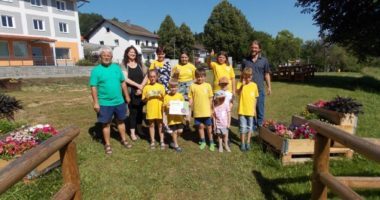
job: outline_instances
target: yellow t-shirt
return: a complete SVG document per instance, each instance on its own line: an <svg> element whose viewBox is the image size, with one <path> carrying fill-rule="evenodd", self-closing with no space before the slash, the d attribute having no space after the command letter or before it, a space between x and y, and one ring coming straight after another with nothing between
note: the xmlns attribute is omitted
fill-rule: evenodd
<svg viewBox="0 0 380 200"><path fill-rule="evenodd" d="M151 64L149 68L149 70L154 69L156 69L156 67L162 68L164 65L164 61L161 62L157 60L154 60Z"/></svg>
<svg viewBox="0 0 380 200"><path fill-rule="evenodd" d="M195 71L196 69L194 65L190 63L185 64L187 65L182 65L178 64L173 68L172 73L176 71L176 69L179 73L179 76L178 81L181 82L186 82L194 80L195 76Z"/></svg>
<svg viewBox="0 0 380 200"><path fill-rule="evenodd" d="M173 95L167 94L165 95L164 100L164 106L166 113L169 113L169 105L170 101L175 100L184 101L184 98L182 94L177 92L177 93ZM168 125L180 124L183 123L183 119L184 119L183 115L171 115L167 114L167 121Z"/></svg>
<svg viewBox="0 0 380 200"><path fill-rule="evenodd" d="M258 89L256 83L252 82L251 82L248 84L243 86L241 91L239 99L238 114L240 115L251 116L255 116L256 114L256 99L259 95L258 93ZM238 82L237 87L238 90L242 85L242 83L240 82Z"/></svg>
<svg viewBox="0 0 380 200"><path fill-rule="evenodd" d="M205 82L201 84L194 83L190 85L189 92L189 97L193 102L193 117L196 118L207 117L211 117L211 99L213 96L213 92L210 84Z"/></svg>
<svg viewBox="0 0 380 200"><path fill-rule="evenodd" d="M216 62L211 62L210 66L213 71L214 77L214 83L213 88L214 92L215 92L221 89L218 84L219 84L219 79L224 76L228 78L229 80L228 91L233 92L232 89L232 84L231 80L234 79L235 79L235 75L233 67L229 65L223 64L221 65Z"/></svg>
<svg viewBox="0 0 380 200"><path fill-rule="evenodd" d="M158 83L152 84L154 85L149 84L145 85L144 89L143 87L142 98L143 100L147 100L146 107L147 111L146 112L146 119L162 119L162 106L163 100L165 93L165 89L163 85Z"/></svg>

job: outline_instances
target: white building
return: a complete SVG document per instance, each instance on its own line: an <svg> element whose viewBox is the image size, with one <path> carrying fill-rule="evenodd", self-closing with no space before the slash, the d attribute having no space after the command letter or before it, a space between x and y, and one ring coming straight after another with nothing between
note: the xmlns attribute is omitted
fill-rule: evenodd
<svg viewBox="0 0 380 200"><path fill-rule="evenodd" d="M83 57L83 49L81 45L81 41L78 16L77 2L87 2L87 0L0 0L0 66L21 66L44 65L71 65Z"/></svg>
<svg viewBox="0 0 380 200"><path fill-rule="evenodd" d="M142 61L146 60L155 59L155 51L158 45L158 40L159 36L151 32L140 26L128 23L129 22L122 22L104 19L91 29L89 33L85 37L89 43L109 46L113 47L113 58L114 62L122 63L123 58L125 49L132 45L138 50L138 53L142 55Z"/></svg>

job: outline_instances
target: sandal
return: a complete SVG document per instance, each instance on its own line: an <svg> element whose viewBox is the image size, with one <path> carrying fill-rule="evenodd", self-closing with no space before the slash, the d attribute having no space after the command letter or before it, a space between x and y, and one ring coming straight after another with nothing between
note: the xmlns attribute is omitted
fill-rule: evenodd
<svg viewBox="0 0 380 200"><path fill-rule="evenodd" d="M112 149L110 145L106 145L104 146L105 152L107 155L111 155L112 153Z"/></svg>
<svg viewBox="0 0 380 200"><path fill-rule="evenodd" d="M150 149L155 149L155 143L153 142L154 143L150 143Z"/></svg>
<svg viewBox="0 0 380 200"><path fill-rule="evenodd" d="M176 147L174 148L176 152L180 153L181 151L182 153L182 148L178 146L179 147Z"/></svg>
<svg viewBox="0 0 380 200"><path fill-rule="evenodd" d="M166 146L164 142L161 142L160 144L160 148L161 150L165 149Z"/></svg>
<svg viewBox="0 0 380 200"><path fill-rule="evenodd" d="M123 141L121 141L121 143L124 147L128 149L132 148L132 145L130 144L125 140Z"/></svg>

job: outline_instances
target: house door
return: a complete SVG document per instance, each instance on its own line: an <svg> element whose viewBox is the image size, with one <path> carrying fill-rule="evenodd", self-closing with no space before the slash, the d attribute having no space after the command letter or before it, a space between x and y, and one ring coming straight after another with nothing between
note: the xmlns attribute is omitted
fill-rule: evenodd
<svg viewBox="0 0 380 200"><path fill-rule="evenodd" d="M35 65L43 65L44 61L43 63L44 58L43 55L42 47L32 47L32 53L34 64Z"/></svg>

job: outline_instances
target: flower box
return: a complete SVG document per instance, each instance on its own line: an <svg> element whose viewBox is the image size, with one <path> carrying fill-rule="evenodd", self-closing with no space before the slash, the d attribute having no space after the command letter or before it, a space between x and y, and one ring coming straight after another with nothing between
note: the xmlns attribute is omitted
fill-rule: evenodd
<svg viewBox="0 0 380 200"><path fill-rule="evenodd" d="M351 134L355 134L357 127L358 120L358 116L356 114L352 113L342 113L330 110L320 107L318 107L312 104L307 104L307 109L309 112L317 114L317 115L326 119L330 122L336 125L336 127L346 132Z"/></svg>
<svg viewBox="0 0 380 200"><path fill-rule="evenodd" d="M314 152L314 140L310 139L291 139L283 137L273 132L267 128L261 127L259 131L259 136L263 144L264 149L268 149L272 150L279 155L280 158L283 165L287 165L306 161L311 160ZM349 158L353 157L352 156L352 151L347 148L330 148L330 156L335 157L333 156L342 155ZM307 122L305 119L297 116L292 116L292 125L296 125L299 126Z"/></svg>
<svg viewBox="0 0 380 200"><path fill-rule="evenodd" d="M42 126L41 124L35 126L27 127L23 127L0 137L0 170L6 166L14 160L15 160L27 151L42 143L47 139L59 133L51 126L47 124ZM32 179L39 176L60 165L60 157L59 152L56 152L38 166L31 172L25 177L28 179Z"/></svg>
<svg viewBox="0 0 380 200"><path fill-rule="evenodd" d="M57 152L52 155L46 160L39 165L32 171L27 174L25 178L30 180L38 177L48 172L52 169L57 167L60 166L61 162L60 160L60 156L59 152ZM0 159L0 170L7 166L9 164L13 161L17 159L18 158L14 158L10 160L6 160Z"/></svg>

